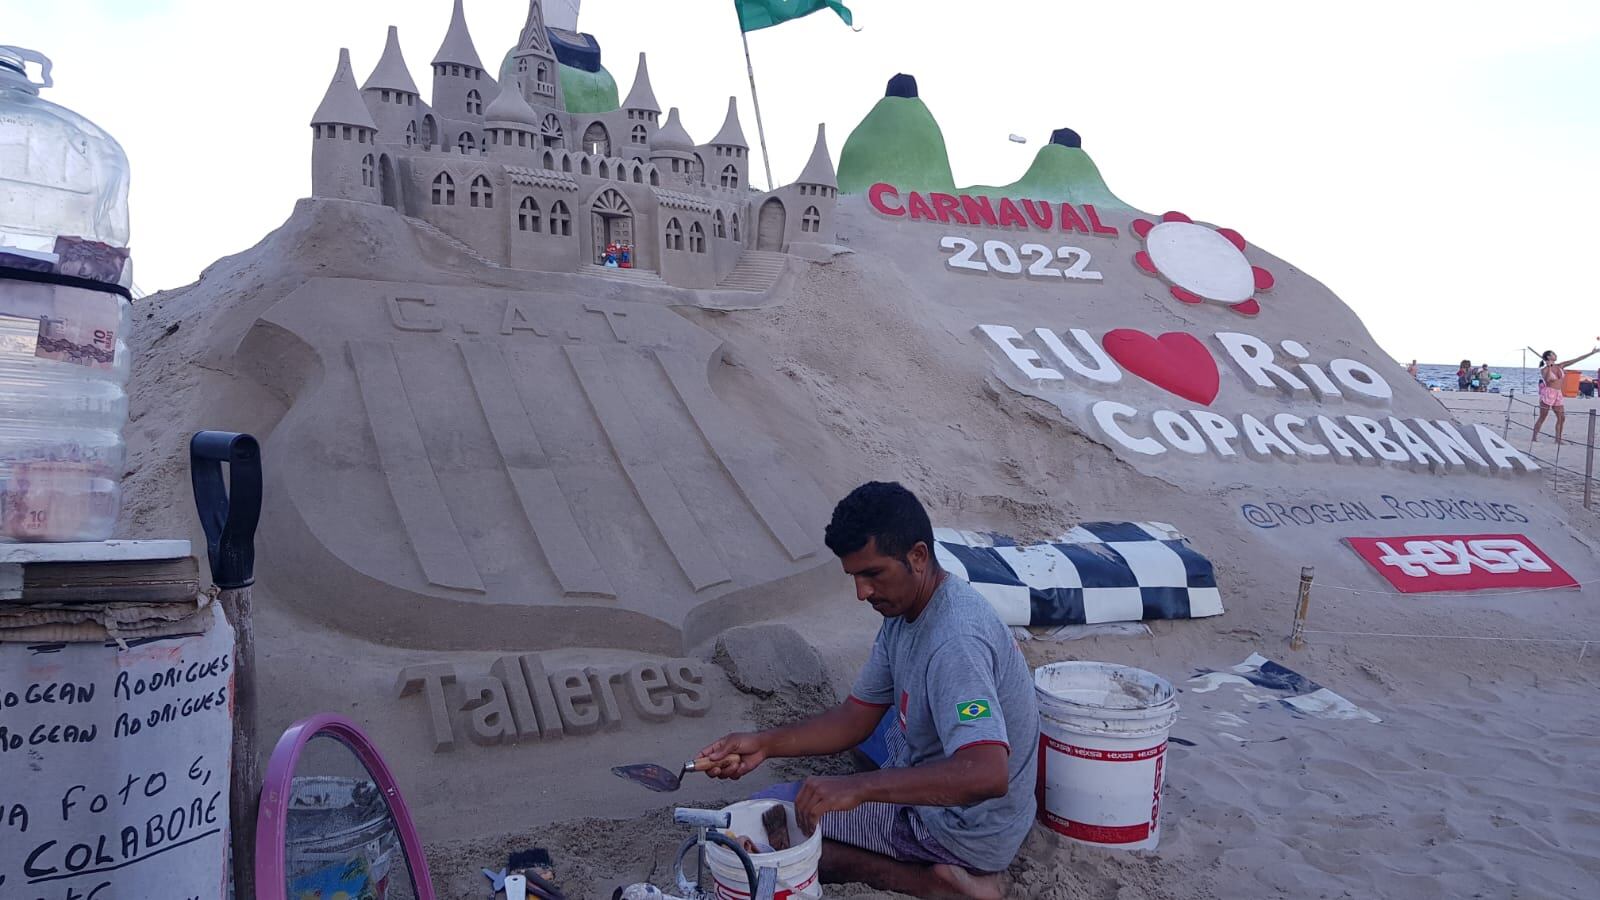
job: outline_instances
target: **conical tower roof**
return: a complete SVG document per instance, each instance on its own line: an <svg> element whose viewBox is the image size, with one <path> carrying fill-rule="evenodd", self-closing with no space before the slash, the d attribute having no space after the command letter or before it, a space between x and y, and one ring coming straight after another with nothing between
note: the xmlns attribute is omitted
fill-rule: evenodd
<svg viewBox="0 0 1600 900"><path fill-rule="evenodd" d="M456 64L465 65L482 70L484 67L476 51L464 18L463 0L454 0L452 16L446 35L438 51L433 59L431 64Z"/></svg>
<svg viewBox="0 0 1600 900"><path fill-rule="evenodd" d="M693 151L695 144L681 123L678 107L673 107L669 112L666 120L651 142L653 148L659 150Z"/></svg>
<svg viewBox="0 0 1600 900"><path fill-rule="evenodd" d="M714 144L749 148L741 126L738 115L736 97L730 97L726 119L720 131L709 143Z"/></svg>
<svg viewBox="0 0 1600 900"><path fill-rule="evenodd" d="M485 111L485 121L489 123L504 122L523 124L537 128L540 122L540 117L525 100L520 83L513 82L503 86L496 97L489 103Z"/></svg>
<svg viewBox="0 0 1600 900"><path fill-rule="evenodd" d="M550 44L544 21L541 0L530 0L527 19L519 36L518 50L535 50L553 54L553 49Z"/></svg>
<svg viewBox="0 0 1600 900"><path fill-rule="evenodd" d="M811 156L796 183L819 185L833 188L837 187L836 173L827 147L824 123L819 125L816 141Z"/></svg>
<svg viewBox="0 0 1600 900"><path fill-rule="evenodd" d="M348 49L341 48L335 73L325 95L310 124L335 124L356 126L376 130L376 126L357 89Z"/></svg>
<svg viewBox="0 0 1600 900"><path fill-rule="evenodd" d="M396 26L389 25L386 44L378 63L361 90L382 89L396 90L416 94L420 93L406 66L400 46Z"/></svg>
<svg viewBox="0 0 1600 900"><path fill-rule="evenodd" d="M628 95L621 107L625 109L645 110L659 113L660 109L649 79L645 53L641 52L635 79Z"/></svg>

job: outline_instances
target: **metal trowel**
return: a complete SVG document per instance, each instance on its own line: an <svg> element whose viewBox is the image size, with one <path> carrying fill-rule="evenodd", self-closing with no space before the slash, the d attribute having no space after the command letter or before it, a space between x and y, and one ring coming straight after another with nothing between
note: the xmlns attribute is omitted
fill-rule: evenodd
<svg viewBox="0 0 1600 900"><path fill-rule="evenodd" d="M715 763L703 756L685 763L676 771L664 766L651 763L620 766L611 768L614 774L657 792L674 792L680 788L683 774L705 771L725 765L737 765L741 758L739 754L730 754Z"/></svg>

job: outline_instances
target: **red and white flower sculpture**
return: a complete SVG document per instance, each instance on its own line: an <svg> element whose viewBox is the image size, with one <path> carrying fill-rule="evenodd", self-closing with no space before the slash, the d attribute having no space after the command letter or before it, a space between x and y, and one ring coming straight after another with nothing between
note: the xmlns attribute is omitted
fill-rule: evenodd
<svg viewBox="0 0 1600 900"><path fill-rule="evenodd" d="M1144 249L1135 253L1134 262L1144 272L1167 282L1173 298L1188 304L1219 303L1242 315L1255 317L1261 310L1255 294L1271 290L1275 278L1265 269L1251 264L1244 254L1246 242L1237 231L1198 224L1182 213L1168 211L1156 223L1142 218L1132 221L1131 231L1144 241Z"/></svg>

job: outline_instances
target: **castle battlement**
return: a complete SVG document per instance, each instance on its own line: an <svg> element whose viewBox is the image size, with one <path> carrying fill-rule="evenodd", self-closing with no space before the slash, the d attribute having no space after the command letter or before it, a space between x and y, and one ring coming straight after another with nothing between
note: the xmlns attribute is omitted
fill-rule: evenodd
<svg viewBox="0 0 1600 900"><path fill-rule="evenodd" d="M609 250L626 246L629 265L657 272L671 285L711 288L732 270L745 250L786 251L791 242L831 243L836 183L822 133L799 182L763 191L750 185L750 152L733 97L718 134L705 144L691 139L673 108L662 123L643 53L628 97L614 110L569 112L561 88L561 61L545 27L541 0L531 0L526 23L498 74L484 67L467 28L462 0L455 0L446 36L432 62L432 100L424 101L405 64L398 32L391 25L381 59L358 90L347 51L342 50L333 80L313 119L313 196L386 205L443 231L501 267L573 272L604 261Z"/></svg>

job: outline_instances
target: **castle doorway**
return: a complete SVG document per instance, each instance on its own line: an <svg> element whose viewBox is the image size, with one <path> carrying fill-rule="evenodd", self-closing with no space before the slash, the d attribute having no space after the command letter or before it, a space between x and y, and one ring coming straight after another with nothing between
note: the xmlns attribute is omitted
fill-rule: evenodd
<svg viewBox="0 0 1600 900"><path fill-rule="evenodd" d="M781 201L776 198L770 198L762 206L759 212L756 250L782 252L783 242L786 224L786 211Z"/></svg>
<svg viewBox="0 0 1600 900"><path fill-rule="evenodd" d="M633 266L638 267L639 262L634 233L634 217L630 206L619 191L608 189L597 197L591 209L592 235L592 262L603 264L607 246L614 243L627 245L635 249L631 253Z"/></svg>
<svg viewBox="0 0 1600 900"><path fill-rule="evenodd" d="M381 200L383 204L399 211L404 212L400 205L393 163L389 155L381 154L379 160L379 170L378 174Z"/></svg>

